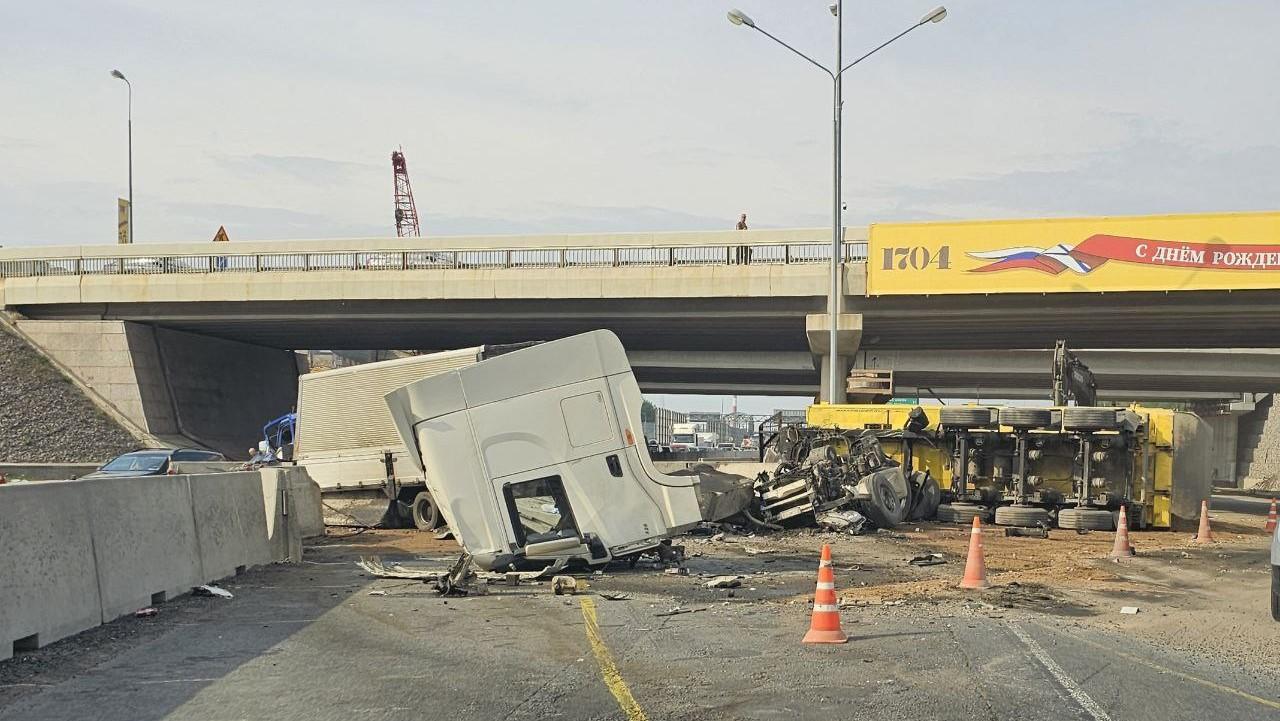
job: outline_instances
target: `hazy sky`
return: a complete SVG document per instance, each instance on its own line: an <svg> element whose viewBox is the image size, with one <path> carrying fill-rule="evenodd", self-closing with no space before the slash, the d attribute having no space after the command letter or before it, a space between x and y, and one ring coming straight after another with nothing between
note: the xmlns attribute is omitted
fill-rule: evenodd
<svg viewBox="0 0 1280 721"><path fill-rule="evenodd" d="M125 86L107 73L118 66L134 84L136 239L141 242L209 239L224 224L233 240L392 235L390 150L404 146L426 235L508 232L725 228L744 210L756 227L822 225L829 205L830 85L825 76L760 35L724 20L734 1L771 32L826 60L832 53L833 20L824 2L768 0L605 2L143 2L43 0L0 4L0 245L113 242L116 197L126 191ZM1069 2L957 0L943 23L922 27L850 74L845 84L845 192L849 221L1271 209L1280 204L1280 42L1280 1L1088 0ZM935 0L849 0L845 20L848 56L880 42L925 14Z"/></svg>

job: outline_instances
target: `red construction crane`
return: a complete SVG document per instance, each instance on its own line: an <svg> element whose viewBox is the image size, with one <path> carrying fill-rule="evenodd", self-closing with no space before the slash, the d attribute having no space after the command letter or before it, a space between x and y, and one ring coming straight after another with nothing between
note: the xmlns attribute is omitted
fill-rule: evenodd
<svg viewBox="0 0 1280 721"><path fill-rule="evenodd" d="M395 217L397 237L420 236L420 232L416 208L408 175L406 160L402 151L398 150L391 153L391 161L393 170Z"/></svg>

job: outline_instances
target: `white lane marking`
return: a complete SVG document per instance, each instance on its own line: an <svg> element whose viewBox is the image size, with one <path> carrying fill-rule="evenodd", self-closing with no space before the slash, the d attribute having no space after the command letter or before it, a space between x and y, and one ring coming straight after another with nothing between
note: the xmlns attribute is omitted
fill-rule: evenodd
<svg viewBox="0 0 1280 721"><path fill-rule="evenodd" d="M1031 636L1018 626L1010 624L1009 628L1024 644L1067 692L1095 721L1111 721L1110 716L1077 684L1066 673Z"/></svg>

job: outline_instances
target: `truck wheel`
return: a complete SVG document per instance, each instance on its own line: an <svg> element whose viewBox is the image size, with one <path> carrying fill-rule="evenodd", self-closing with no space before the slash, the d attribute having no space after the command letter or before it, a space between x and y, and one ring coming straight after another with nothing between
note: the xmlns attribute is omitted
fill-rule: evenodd
<svg viewBox="0 0 1280 721"><path fill-rule="evenodd" d="M974 517L986 518L986 509L982 505L967 503L940 504L936 511L936 518L940 522L971 524Z"/></svg>
<svg viewBox="0 0 1280 721"><path fill-rule="evenodd" d="M981 407L960 407L948 406L942 408L939 413L940 425L953 428L973 428L980 427L984 428L998 426L997 422L993 421L994 414L991 408Z"/></svg>
<svg viewBox="0 0 1280 721"><path fill-rule="evenodd" d="M1043 508L1032 506L1023 506L1011 505L998 507L995 512L994 523L997 525L1033 528L1048 525L1049 516L1048 511Z"/></svg>
<svg viewBox="0 0 1280 721"><path fill-rule="evenodd" d="M1118 426L1117 417L1117 409L1113 408L1078 407L1063 408L1063 428L1069 430L1106 430L1113 429Z"/></svg>
<svg viewBox="0 0 1280 721"><path fill-rule="evenodd" d="M942 498L938 481L931 476L926 476L917 494L918 498L909 517L913 520L919 520L932 519L936 514Z"/></svg>
<svg viewBox="0 0 1280 721"><path fill-rule="evenodd" d="M1058 527L1064 529L1109 531L1115 528L1111 512L1103 509L1085 508L1062 508L1058 514Z"/></svg>
<svg viewBox="0 0 1280 721"><path fill-rule="evenodd" d="M425 531L437 528L441 523L441 515L438 508L429 492L423 491L415 496L411 505L412 520L415 528Z"/></svg>
<svg viewBox="0 0 1280 721"><path fill-rule="evenodd" d="M868 483L870 496L863 504L867 516L878 528L892 528L905 519L907 510L905 501L898 498L895 489L888 479L877 476Z"/></svg>
<svg viewBox="0 0 1280 721"><path fill-rule="evenodd" d="M1017 428L1043 428L1053 425L1053 412L1049 409L1010 407L1000 408L999 415L999 421L1001 425Z"/></svg>

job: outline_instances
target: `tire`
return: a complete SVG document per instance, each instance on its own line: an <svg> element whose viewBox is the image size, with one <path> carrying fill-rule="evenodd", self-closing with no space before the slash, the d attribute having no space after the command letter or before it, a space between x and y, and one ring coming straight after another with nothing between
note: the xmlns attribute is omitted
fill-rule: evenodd
<svg viewBox="0 0 1280 721"><path fill-rule="evenodd" d="M1272 566L1271 603L1271 613L1274 621L1280 621L1280 566Z"/></svg>
<svg viewBox="0 0 1280 721"><path fill-rule="evenodd" d="M940 504L936 510L936 517L939 522L945 522L967 524L971 524L974 517L986 518L986 508L976 504L962 503Z"/></svg>
<svg viewBox="0 0 1280 721"><path fill-rule="evenodd" d="M1077 407L1063 408L1063 428L1070 430L1109 430L1117 427L1117 408Z"/></svg>
<svg viewBox="0 0 1280 721"><path fill-rule="evenodd" d="M411 517L415 528L422 531L433 530L441 525L442 517L438 508L429 492L424 491L417 494L414 498L411 505Z"/></svg>
<svg viewBox="0 0 1280 721"><path fill-rule="evenodd" d="M1041 507L1012 505L998 507L995 512L994 521L996 525L1034 528L1048 525L1049 515L1047 510Z"/></svg>
<svg viewBox="0 0 1280 721"><path fill-rule="evenodd" d="M875 476L868 483L870 498L863 502L866 516L879 528L892 528L905 520L908 510L906 501L898 499L896 492L889 480L881 476Z"/></svg>
<svg viewBox="0 0 1280 721"><path fill-rule="evenodd" d="M1058 526L1063 529L1108 531L1116 529L1111 512L1103 509L1081 508L1064 508L1058 512Z"/></svg>
<svg viewBox="0 0 1280 721"><path fill-rule="evenodd" d="M939 422L940 426L966 428L994 426L992 409L983 407L943 407L939 414Z"/></svg>
<svg viewBox="0 0 1280 721"><path fill-rule="evenodd" d="M1018 408L1006 407L999 410L999 421L1001 425L1017 428L1043 428L1053 424L1053 413L1050 409L1032 408Z"/></svg>
<svg viewBox="0 0 1280 721"><path fill-rule="evenodd" d="M912 520L920 520L931 519L935 517L941 501L941 493L939 483L931 476L925 476L925 480L921 485L918 494L918 499L908 517Z"/></svg>

